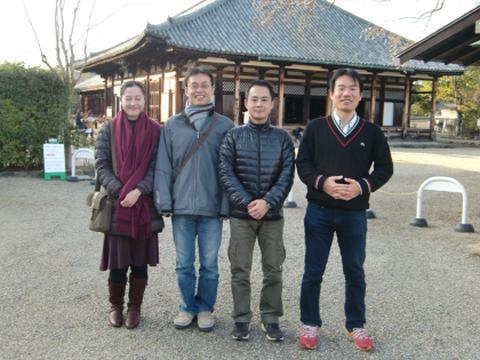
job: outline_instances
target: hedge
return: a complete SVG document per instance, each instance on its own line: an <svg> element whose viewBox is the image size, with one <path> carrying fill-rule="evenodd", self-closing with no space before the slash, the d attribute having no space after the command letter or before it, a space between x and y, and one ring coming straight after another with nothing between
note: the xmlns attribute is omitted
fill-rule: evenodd
<svg viewBox="0 0 480 360"><path fill-rule="evenodd" d="M20 63L7 63L0 64L0 169L15 168L27 169L40 167L42 163L42 144L46 142L48 138L63 138L68 132L68 91L64 83L54 74L50 71L35 67L29 68Z"/></svg>

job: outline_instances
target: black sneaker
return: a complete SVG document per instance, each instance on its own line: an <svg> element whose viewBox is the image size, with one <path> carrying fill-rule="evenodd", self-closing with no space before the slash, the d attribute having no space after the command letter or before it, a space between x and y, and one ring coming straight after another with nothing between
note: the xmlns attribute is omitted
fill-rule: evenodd
<svg viewBox="0 0 480 360"><path fill-rule="evenodd" d="M247 340L249 339L250 331L250 323L248 322L237 322L234 324L234 328L231 334L233 339L238 340Z"/></svg>
<svg viewBox="0 0 480 360"><path fill-rule="evenodd" d="M265 333L268 340L276 342L280 342L284 340L284 338L283 333L279 327L278 323L270 323L266 324L262 323L262 329Z"/></svg>

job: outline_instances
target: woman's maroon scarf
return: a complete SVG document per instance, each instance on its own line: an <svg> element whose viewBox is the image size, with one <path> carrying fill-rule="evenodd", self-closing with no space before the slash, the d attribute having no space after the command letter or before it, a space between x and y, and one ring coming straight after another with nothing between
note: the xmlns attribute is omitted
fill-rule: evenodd
<svg viewBox="0 0 480 360"><path fill-rule="evenodd" d="M139 198L135 205L129 208L120 206L120 203L130 191L136 188L138 183L143 180L148 170L150 162L157 146L160 133L160 126L148 117L145 112L141 113L133 128L129 122L124 112L120 111L115 117L112 122L112 132L115 144L115 151L117 170L117 175L123 185L116 203L115 216L116 230L121 233L127 234L135 239L145 239L151 236L151 226L150 197L142 194Z"/></svg>

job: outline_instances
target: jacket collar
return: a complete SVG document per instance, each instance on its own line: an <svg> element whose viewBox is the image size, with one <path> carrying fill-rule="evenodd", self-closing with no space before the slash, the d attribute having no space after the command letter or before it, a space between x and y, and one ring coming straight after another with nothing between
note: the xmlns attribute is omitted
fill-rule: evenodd
<svg viewBox="0 0 480 360"><path fill-rule="evenodd" d="M264 131L268 130L271 126L270 120L267 120L267 122L263 124L255 124L250 121L247 123L247 127L252 130L257 131Z"/></svg>

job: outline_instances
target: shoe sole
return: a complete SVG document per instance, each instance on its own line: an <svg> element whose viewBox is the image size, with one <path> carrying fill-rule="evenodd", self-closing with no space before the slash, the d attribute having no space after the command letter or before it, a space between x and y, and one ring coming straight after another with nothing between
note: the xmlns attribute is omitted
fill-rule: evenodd
<svg viewBox="0 0 480 360"><path fill-rule="evenodd" d="M174 322L174 327L177 329L181 330L186 329L191 327L194 321L194 319L192 319L192 321L188 324L183 325L181 324L175 324Z"/></svg>
<svg viewBox="0 0 480 360"><path fill-rule="evenodd" d="M204 332L210 332L214 329L214 325L210 327L202 327L198 326L199 331Z"/></svg>
<svg viewBox="0 0 480 360"><path fill-rule="evenodd" d="M239 341L245 341L249 339L250 335L249 333L247 336L243 337L237 337L233 335L232 336L233 339Z"/></svg>
<svg viewBox="0 0 480 360"><path fill-rule="evenodd" d="M270 337L267 332L265 327L263 323L261 325L262 331L266 334L266 338L270 341L275 342L282 342L284 339L283 335L280 339Z"/></svg>
<svg viewBox="0 0 480 360"><path fill-rule="evenodd" d="M191 323L187 325L182 325L174 324L174 327L179 330L183 330L188 328L191 327L192 324Z"/></svg>
<svg viewBox="0 0 480 360"><path fill-rule="evenodd" d="M316 348L316 346L301 345L299 342L299 346L301 349L308 350L315 350Z"/></svg>

